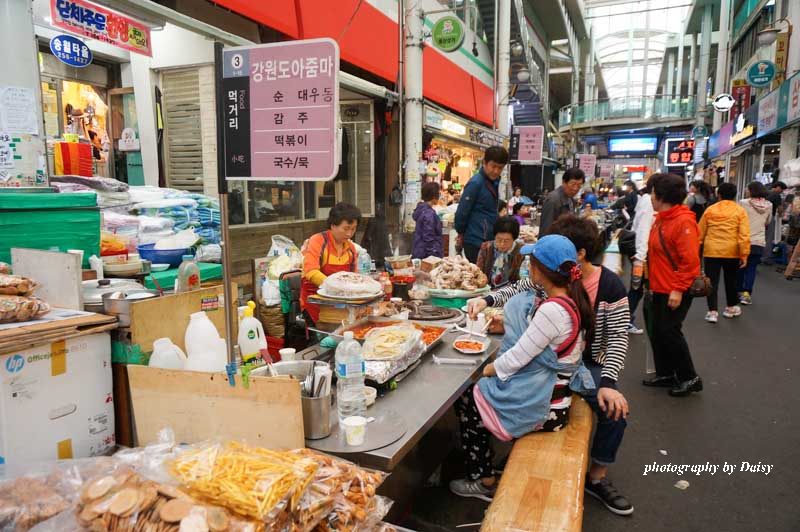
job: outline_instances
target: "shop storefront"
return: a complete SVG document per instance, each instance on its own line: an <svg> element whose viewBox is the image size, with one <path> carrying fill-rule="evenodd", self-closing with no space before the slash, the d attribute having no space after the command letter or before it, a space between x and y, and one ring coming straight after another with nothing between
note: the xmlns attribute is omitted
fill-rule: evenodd
<svg viewBox="0 0 800 532"><path fill-rule="evenodd" d="M426 105L424 112L425 140L424 158L427 163L426 171L427 179L441 183L446 188L452 185L458 191L480 167L485 149L489 147L504 144L505 138L496 132L455 116L431 105Z"/></svg>

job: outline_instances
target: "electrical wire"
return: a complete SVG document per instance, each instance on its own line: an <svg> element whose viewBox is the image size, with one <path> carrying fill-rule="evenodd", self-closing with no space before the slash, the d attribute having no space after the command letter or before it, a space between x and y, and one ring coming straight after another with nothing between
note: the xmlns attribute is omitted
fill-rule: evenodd
<svg viewBox="0 0 800 532"><path fill-rule="evenodd" d="M349 29L363 4L365 0L359 0L359 1L355 9L350 18L338 37L337 42L341 42L341 40Z"/></svg>

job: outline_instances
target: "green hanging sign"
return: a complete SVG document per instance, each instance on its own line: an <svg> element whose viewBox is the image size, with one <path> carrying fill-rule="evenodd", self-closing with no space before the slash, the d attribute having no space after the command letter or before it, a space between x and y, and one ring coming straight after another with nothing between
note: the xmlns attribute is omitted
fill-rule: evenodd
<svg viewBox="0 0 800 532"><path fill-rule="evenodd" d="M438 20L435 24L432 31L432 42L435 47L444 52L452 52L460 48L465 38L465 29L460 19L454 16L445 16Z"/></svg>
<svg viewBox="0 0 800 532"><path fill-rule="evenodd" d="M752 86L759 88L769 85L775 77L777 70L776 65L770 61L758 61L749 67L746 75L748 83Z"/></svg>

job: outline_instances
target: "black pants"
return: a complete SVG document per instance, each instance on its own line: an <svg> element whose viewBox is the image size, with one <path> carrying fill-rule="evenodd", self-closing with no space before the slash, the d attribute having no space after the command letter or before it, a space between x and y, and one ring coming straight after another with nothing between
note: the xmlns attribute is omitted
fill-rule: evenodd
<svg viewBox="0 0 800 532"><path fill-rule="evenodd" d="M469 262L475 264L477 261L478 255L480 250L480 246L476 246L468 243L464 243L463 248L465 256Z"/></svg>
<svg viewBox="0 0 800 532"><path fill-rule="evenodd" d="M707 298L709 311L718 311L718 289L723 272L724 274L724 282L727 306L731 307L739 304L737 288L737 281L740 262L738 258L718 258L706 257L704 260L705 268L705 272L711 280L711 290Z"/></svg>
<svg viewBox="0 0 800 532"><path fill-rule="evenodd" d="M455 409L459 418L461 442L462 449L465 455L467 478L471 480L493 477L493 463L494 455L491 443L492 434L484 426L474 398L473 390L474 386L470 386L467 390L455 403ZM540 431L551 432L559 430L568 424L568 409L556 410L552 408L549 419L545 423Z"/></svg>
<svg viewBox="0 0 800 532"><path fill-rule="evenodd" d="M682 331L682 326L692 302L691 297L684 293L680 306L672 311L667 305L669 294L652 293L652 305L645 305L645 321L652 324L652 333L650 339L653 352L657 376L676 376L680 382L692 379L697 376L692 360L690 350Z"/></svg>

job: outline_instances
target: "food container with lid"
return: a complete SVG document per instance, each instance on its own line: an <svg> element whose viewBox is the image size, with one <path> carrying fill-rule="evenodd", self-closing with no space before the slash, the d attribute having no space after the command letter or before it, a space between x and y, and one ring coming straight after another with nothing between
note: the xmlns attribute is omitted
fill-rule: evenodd
<svg viewBox="0 0 800 532"><path fill-rule="evenodd" d="M102 297L105 294L125 290L145 290L144 286L137 282L125 279L103 279L99 280L90 280L82 282L82 294L84 306L84 310L90 312L105 313Z"/></svg>

